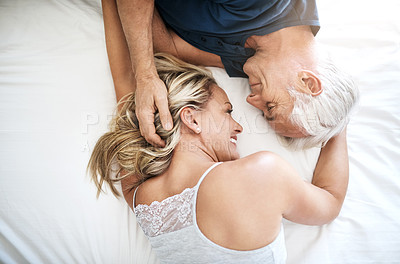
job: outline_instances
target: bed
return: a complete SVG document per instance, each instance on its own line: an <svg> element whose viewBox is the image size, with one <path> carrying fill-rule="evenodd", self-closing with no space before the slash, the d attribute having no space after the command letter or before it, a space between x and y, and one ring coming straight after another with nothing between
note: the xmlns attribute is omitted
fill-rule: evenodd
<svg viewBox="0 0 400 264"><path fill-rule="evenodd" d="M87 161L98 137L107 130L107 126L114 113L116 102L105 46L101 7L99 0L0 0L0 263L159 263L130 210L123 200L114 198L110 192L96 199L96 190L86 174ZM317 39L327 47L340 66L353 75L361 91L361 100L348 126L348 138L350 165L350 180L348 193L339 217L331 223L321 227L307 226L284 222L289 264L360 263L400 263L400 15L400 2L396 0L366 1L325 0L317 2L322 26ZM259 150L274 151L289 161L305 180L311 180L312 172L318 157L319 148L293 152L284 148L274 133L262 119L259 111L246 104L245 97L249 90L246 79L229 78L222 69L210 68L221 87L225 89L235 107L234 115L245 129L238 141L239 152L243 156Z"/></svg>

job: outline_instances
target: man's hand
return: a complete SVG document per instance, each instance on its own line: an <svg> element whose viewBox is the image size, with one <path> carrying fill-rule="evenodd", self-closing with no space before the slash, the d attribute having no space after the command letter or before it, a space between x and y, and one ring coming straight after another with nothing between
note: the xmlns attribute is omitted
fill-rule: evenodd
<svg viewBox="0 0 400 264"><path fill-rule="evenodd" d="M143 77L137 76L135 100L136 108L136 113L139 123L141 133L145 140L154 146L164 147L165 143L156 132L154 122L154 115L157 110L159 111L161 122L164 129L169 130L173 128L173 123L171 115L169 111L168 102L167 90L164 83L157 76L147 77Z"/></svg>

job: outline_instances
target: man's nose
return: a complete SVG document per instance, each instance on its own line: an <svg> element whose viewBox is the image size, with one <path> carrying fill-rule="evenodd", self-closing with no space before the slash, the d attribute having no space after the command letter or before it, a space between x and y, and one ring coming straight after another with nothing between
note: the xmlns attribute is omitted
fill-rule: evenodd
<svg viewBox="0 0 400 264"><path fill-rule="evenodd" d="M258 108L259 100L258 96L252 93L253 94L249 94L246 99L247 102L252 105Z"/></svg>

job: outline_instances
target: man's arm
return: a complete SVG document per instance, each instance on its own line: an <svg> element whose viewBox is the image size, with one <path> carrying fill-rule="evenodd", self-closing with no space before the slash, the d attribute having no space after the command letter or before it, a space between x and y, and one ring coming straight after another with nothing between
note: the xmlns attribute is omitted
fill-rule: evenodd
<svg viewBox="0 0 400 264"><path fill-rule="evenodd" d="M155 52L162 52L171 54L180 59L184 61L195 65L210 66L223 68L223 65L220 56L212 53L201 50L193 46L184 40L175 33L171 28L167 28L164 22L156 9L155 8L153 19L153 42Z"/></svg>
<svg viewBox="0 0 400 264"><path fill-rule="evenodd" d="M164 141L155 133L154 120L154 113L158 110L160 113L161 121L165 129L172 129L172 119L168 110L167 91L164 84L160 79L155 68L153 54L152 25L154 5L154 1L148 0L137 0L133 1L127 0L103 0L102 4L108 55L118 101L125 95L131 92L136 92L136 109L138 116L141 132L148 142L154 145L163 146L165 145Z"/></svg>
<svg viewBox="0 0 400 264"><path fill-rule="evenodd" d="M129 50L133 70L136 77L158 78L158 77L154 63L153 55L153 48L152 25L154 9L154 0L117 0L117 7L123 29Z"/></svg>
<svg viewBox="0 0 400 264"><path fill-rule="evenodd" d="M167 28L154 6L154 0L138 0L134 1L124 0L103 0L102 4L107 50L116 93L117 101L130 92L136 92L136 111L139 120L141 132L148 142L154 145L164 146L164 141L155 133L154 120L154 112L159 110L164 128L168 128L167 123L172 124L172 119L168 110L167 93L164 83L159 78L154 63L153 52L163 52L171 54L190 63L207 66L223 67L219 56L197 49L176 35L172 30Z"/></svg>
<svg viewBox="0 0 400 264"><path fill-rule="evenodd" d="M196 65L224 68L220 56L212 53L201 50L193 46L178 36L175 32L170 32L173 39L179 58L189 63Z"/></svg>

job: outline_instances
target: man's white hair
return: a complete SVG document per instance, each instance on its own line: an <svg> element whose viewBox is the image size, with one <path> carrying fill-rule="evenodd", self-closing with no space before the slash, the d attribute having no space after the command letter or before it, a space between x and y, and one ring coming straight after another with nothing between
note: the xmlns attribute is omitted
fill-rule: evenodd
<svg viewBox="0 0 400 264"><path fill-rule="evenodd" d="M290 149L304 149L312 147L324 146L330 138L340 133L345 127L349 120L349 116L359 97L359 92L357 87L351 77L336 67L329 58L321 58L318 63L317 68L317 75L319 78L323 89L320 95L314 96L300 92L293 87L288 88L289 92L294 101L294 108L289 118L293 124L303 129L309 136L301 138L294 138L282 137Z"/></svg>

